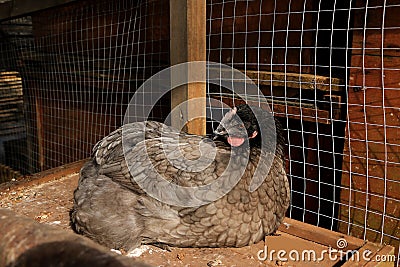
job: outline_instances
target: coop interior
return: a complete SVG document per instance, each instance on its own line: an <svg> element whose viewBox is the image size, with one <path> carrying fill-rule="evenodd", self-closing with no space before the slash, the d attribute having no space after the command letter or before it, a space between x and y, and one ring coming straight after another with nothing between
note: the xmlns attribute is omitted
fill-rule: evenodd
<svg viewBox="0 0 400 267"><path fill-rule="evenodd" d="M225 64L247 75L258 87L260 93L240 96L225 88L211 84L196 84L172 90L157 101L147 119L163 122L179 102L195 97L205 98L203 102L188 109L204 109L204 113L227 112L222 103L232 107L245 102L258 107L265 102L284 127L287 177L290 183L291 200L284 224L279 229L280 235L267 237L265 241L245 248L171 248L171 252L149 246L131 264L138 264L136 260L156 266L274 266L287 264L291 266L350 266L353 262L341 257L333 261L328 259L320 262L284 262L277 260L263 261L257 258L257 253L266 244L275 249L322 249L336 246L337 239L344 238L348 243L348 248L361 251L368 249L375 255L387 255L386 262L360 262L360 266L376 264L398 265L400 233L400 74L400 0L388 0L209 0L205 1L175 0L104 0L53 1L5 0L0 5L0 207L70 233L69 212L81 165L90 157L92 148L98 141L122 125L130 101L140 86L153 75L176 64L191 61L205 61ZM215 120L193 122L185 128L190 133L210 135L218 125ZM210 99L218 100L220 105L211 104Z"/></svg>

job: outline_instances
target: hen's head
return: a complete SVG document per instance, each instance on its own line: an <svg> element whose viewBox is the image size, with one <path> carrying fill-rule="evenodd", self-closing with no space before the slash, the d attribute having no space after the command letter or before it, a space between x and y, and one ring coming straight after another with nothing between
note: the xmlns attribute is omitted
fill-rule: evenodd
<svg viewBox="0 0 400 267"><path fill-rule="evenodd" d="M260 128L256 118L251 109L247 104L243 104L245 105L240 105L234 108L225 115L220 124L214 132L214 140L218 139L223 141L227 143L233 147L239 147L244 144L247 139L250 141L250 145L257 145L261 144L260 134Z"/></svg>

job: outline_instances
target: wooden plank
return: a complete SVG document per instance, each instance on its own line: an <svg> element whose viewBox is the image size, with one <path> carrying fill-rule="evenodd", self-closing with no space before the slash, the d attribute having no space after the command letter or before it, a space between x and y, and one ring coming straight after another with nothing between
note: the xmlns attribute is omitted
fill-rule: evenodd
<svg viewBox="0 0 400 267"><path fill-rule="evenodd" d="M3 105L10 105L10 104L14 106L15 105L23 103L23 99L21 94L21 96L17 96L13 95L13 96L6 97L4 98L0 98L0 104Z"/></svg>
<svg viewBox="0 0 400 267"><path fill-rule="evenodd" d="M397 260L394 251L394 247L390 246L383 246L374 256L373 258L371 257L373 260L366 264L365 267L391 267L396 265Z"/></svg>
<svg viewBox="0 0 400 267"><path fill-rule="evenodd" d="M257 71L247 70L249 71L243 72L257 84L265 85L282 86L290 88L294 88L308 90L319 90L329 92L331 91L340 92L344 90L343 83L340 79L317 75L311 74L287 73L279 72Z"/></svg>
<svg viewBox="0 0 400 267"><path fill-rule="evenodd" d="M309 266L328 267L337 266L337 264L340 260L340 257L333 258L329 258L327 254L321 257L327 251L329 251L329 247L295 236L277 230L276 235L270 235L265 237L265 244L263 252L255 255L256 258L270 258L263 263L271 262L273 267L282 266ZM286 255L282 257L277 256L277 251L285 251ZM294 252L294 251L299 253L297 260L295 253L290 256L290 252ZM239 265L242 266L267 266L258 264L256 265ZM316 254L308 254L304 251L314 252ZM224 265L228 267L232 265ZM244 255L250 254L249 252ZM276 253L270 253L274 251Z"/></svg>
<svg viewBox="0 0 400 267"><path fill-rule="evenodd" d="M284 223L279 228L280 231L296 236L303 238L303 239L312 241L333 248L338 249L337 244L338 239L345 239L347 242L346 250L351 250L358 249L364 245L365 241L362 240L355 237L345 235L341 233L330 231L330 230L297 221L290 218L285 218Z"/></svg>
<svg viewBox="0 0 400 267"><path fill-rule="evenodd" d="M272 109L274 116L295 119L300 119L304 121L316 122L324 124L331 124L331 121L329 111L323 110L318 110L310 108L280 104L274 103ZM235 102L231 97L219 96L214 99L221 100L226 104L232 107L238 105L246 103L246 101L239 99L235 99ZM255 106L259 106L259 101L255 100L247 100L247 104ZM261 103L261 108L269 110L265 105L265 103Z"/></svg>
<svg viewBox="0 0 400 267"><path fill-rule="evenodd" d="M43 116L43 110L41 98L40 98L37 94L35 98L36 124L37 128L36 129L37 133L38 153L38 158L39 168L42 172L44 169L45 163L44 144L45 140L44 139Z"/></svg>
<svg viewBox="0 0 400 267"><path fill-rule="evenodd" d="M246 74L255 84L264 85L271 85L271 84L275 87L282 87L299 89L310 90L318 90L326 92L342 92L344 89L343 82L341 79L318 75L303 73L296 73L272 72L260 70L261 71L249 70L240 70L241 72ZM225 75L225 77L240 82L248 82L242 79L242 75L235 75L232 71L232 75ZM221 70L225 71L230 73L230 71L226 69ZM220 69L215 71L221 71Z"/></svg>
<svg viewBox="0 0 400 267"><path fill-rule="evenodd" d="M364 266L371 261L367 261L363 255L367 256L371 258L375 256L377 252L381 249L381 246L370 242L366 242L358 251L357 249L357 254L355 254L346 261L342 266L343 267L350 267L354 266L359 267Z"/></svg>
<svg viewBox="0 0 400 267"><path fill-rule="evenodd" d="M170 0L170 59L171 65L187 62L196 61L206 61L206 0L199 1L185 0ZM171 117L173 126L193 134L205 135L206 131L206 122L205 118L206 102L206 83L191 83L179 87L172 90L171 95ZM202 80L206 81L206 67L204 63L204 67L194 70L188 69L188 76L192 75L191 71L195 71L198 76ZM199 99L195 104L185 101L195 98ZM173 82L181 77L172 77L171 78ZM195 118L199 118L188 122L189 118ZM172 110L182 103L185 103L174 110ZM180 73L176 75L184 75Z"/></svg>
<svg viewBox="0 0 400 267"><path fill-rule="evenodd" d="M87 159L82 160L67 164L54 168L34 174L34 175L27 177L20 182L19 181L8 183L0 184L0 191L4 191L11 187L14 189L17 189L21 187L30 187L38 185L49 181L56 180L68 175L79 172L83 165L87 160Z"/></svg>

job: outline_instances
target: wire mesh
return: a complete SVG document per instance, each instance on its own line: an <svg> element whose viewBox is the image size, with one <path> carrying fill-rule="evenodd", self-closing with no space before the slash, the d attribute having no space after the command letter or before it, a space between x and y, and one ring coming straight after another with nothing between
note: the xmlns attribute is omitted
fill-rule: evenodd
<svg viewBox="0 0 400 267"><path fill-rule="evenodd" d="M400 1L324 0L255 0L251 1L229 0L207 0L207 60L224 63L244 72L258 84L263 95L246 95L248 103L259 105L263 96L267 99L275 115L284 125L287 142L287 171L291 185L291 205L288 212L289 217L330 229L373 241L398 246L400 238L400 217L399 142L397 136L400 126L398 91L400 87L399 75L399 43L400 23L396 16L400 11ZM169 8L167 0L153 1L90 1L75 1L56 10L41 11L29 17L0 22L0 114L10 113L7 124L22 126L5 132L3 116L0 117L0 162L11 176L39 171L88 157L94 143L122 124L126 107L135 90L150 76L169 65ZM227 90L209 85L206 95L232 105L240 103L241 99ZM150 119L163 120L171 110L168 96L158 104ZM13 87L14 107L4 92ZM210 122L209 132L217 125Z"/></svg>
<svg viewBox="0 0 400 267"><path fill-rule="evenodd" d="M26 174L27 167L26 142L26 121L24 115L24 105L22 79L18 71L19 60L18 53L26 51L32 41L32 24L30 16L29 17L3 22L0 31L0 127L0 182L2 182L19 177L23 174Z"/></svg>
<svg viewBox="0 0 400 267"><path fill-rule="evenodd" d="M20 19L3 22L0 26L3 34L1 50L7 60L0 63L0 69L18 71L24 86L24 94L26 131L23 142L27 143L21 151L25 159L14 153L12 144L10 151L5 152L7 158L15 158L25 165L15 169L25 173L32 173L86 158L90 155L92 146L100 139L121 125L126 107L135 90L150 76L169 65L169 16L168 1L141 1L134 3L130 1L80 1L66 6L34 13L28 20L32 23L25 30L28 38L17 37L12 33L21 31ZM150 119L162 120L169 112L170 106L168 96L159 102L151 115ZM8 135L16 139L16 132Z"/></svg>
<svg viewBox="0 0 400 267"><path fill-rule="evenodd" d="M400 24L396 18L400 1L308 1L236 1L209 0L207 7L207 60L221 62L243 71L258 84L262 92L268 100L271 108L284 125L287 142L287 169L291 184L291 205L288 213L289 217L330 229L373 241L398 246L400 237L399 227L400 181L396 173L399 169L397 132L399 128L398 113L400 105L395 95L399 89L399 80L394 74L400 62L394 56L400 45L396 38L400 32ZM237 96L226 90L210 86L207 93L209 97L218 99L230 104L242 102ZM259 106L261 95L246 95L247 101Z"/></svg>

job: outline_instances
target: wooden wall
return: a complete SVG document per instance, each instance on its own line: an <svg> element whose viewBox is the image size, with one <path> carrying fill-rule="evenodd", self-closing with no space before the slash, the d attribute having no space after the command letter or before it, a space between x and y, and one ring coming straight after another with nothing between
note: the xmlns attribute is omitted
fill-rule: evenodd
<svg viewBox="0 0 400 267"><path fill-rule="evenodd" d="M126 107L135 90L149 77L169 64L169 15L168 0L140 2L134 3L125 0L111 1L102 1L89 0L76 2L63 6L32 14L35 49L21 56L24 63L22 74L24 82L24 92L29 116L28 125L28 136L31 149L30 158L37 171L48 169L88 157L94 144L103 137L121 125ZM153 118L162 118L167 113L162 110L170 110L168 96L152 114Z"/></svg>
<svg viewBox="0 0 400 267"><path fill-rule="evenodd" d="M263 1L261 6L259 1L231 1L213 0L211 5L207 6L207 15L212 18L208 21L207 29L209 36L208 44L209 54L209 60L229 64L238 69L244 69L245 64L248 69L275 71L283 71L299 73L314 73L314 49L315 35L316 13L312 13L318 8L318 1L307 1L304 9L304 1ZM307 12L303 19L302 11ZM273 17L274 9L277 15ZM290 18L287 17L290 10ZM303 28L303 36L300 34ZM236 48L233 52L232 47ZM271 61L273 66L271 70Z"/></svg>
<svg viewBox="0 0 400 267"><path fill-rule="evenodd" d="M355 10L351 64L348 94L348 124L346 130L346 140L344 151L342 183L339 230L345 233L349 230L351 235L361 237L365 236L372 241L380 241L382 229L386 234L382 241L391 244L399 243L387 235L400 237L400 141L399 137L400 127L400 98L399 94L400 82L400 77L398 69L400 65L400 30L399 25L400 1L390 1L398 4L394 7L387 7L385 18L383 13L382 1L370 1L367 14L364 1L355 1L360 9ZM368 17L364 25L365 14ZM384 24L385 30L381 30ZM385 209L386 215L382 215ZM351 224L346 223L350 220Z"/></svg>

